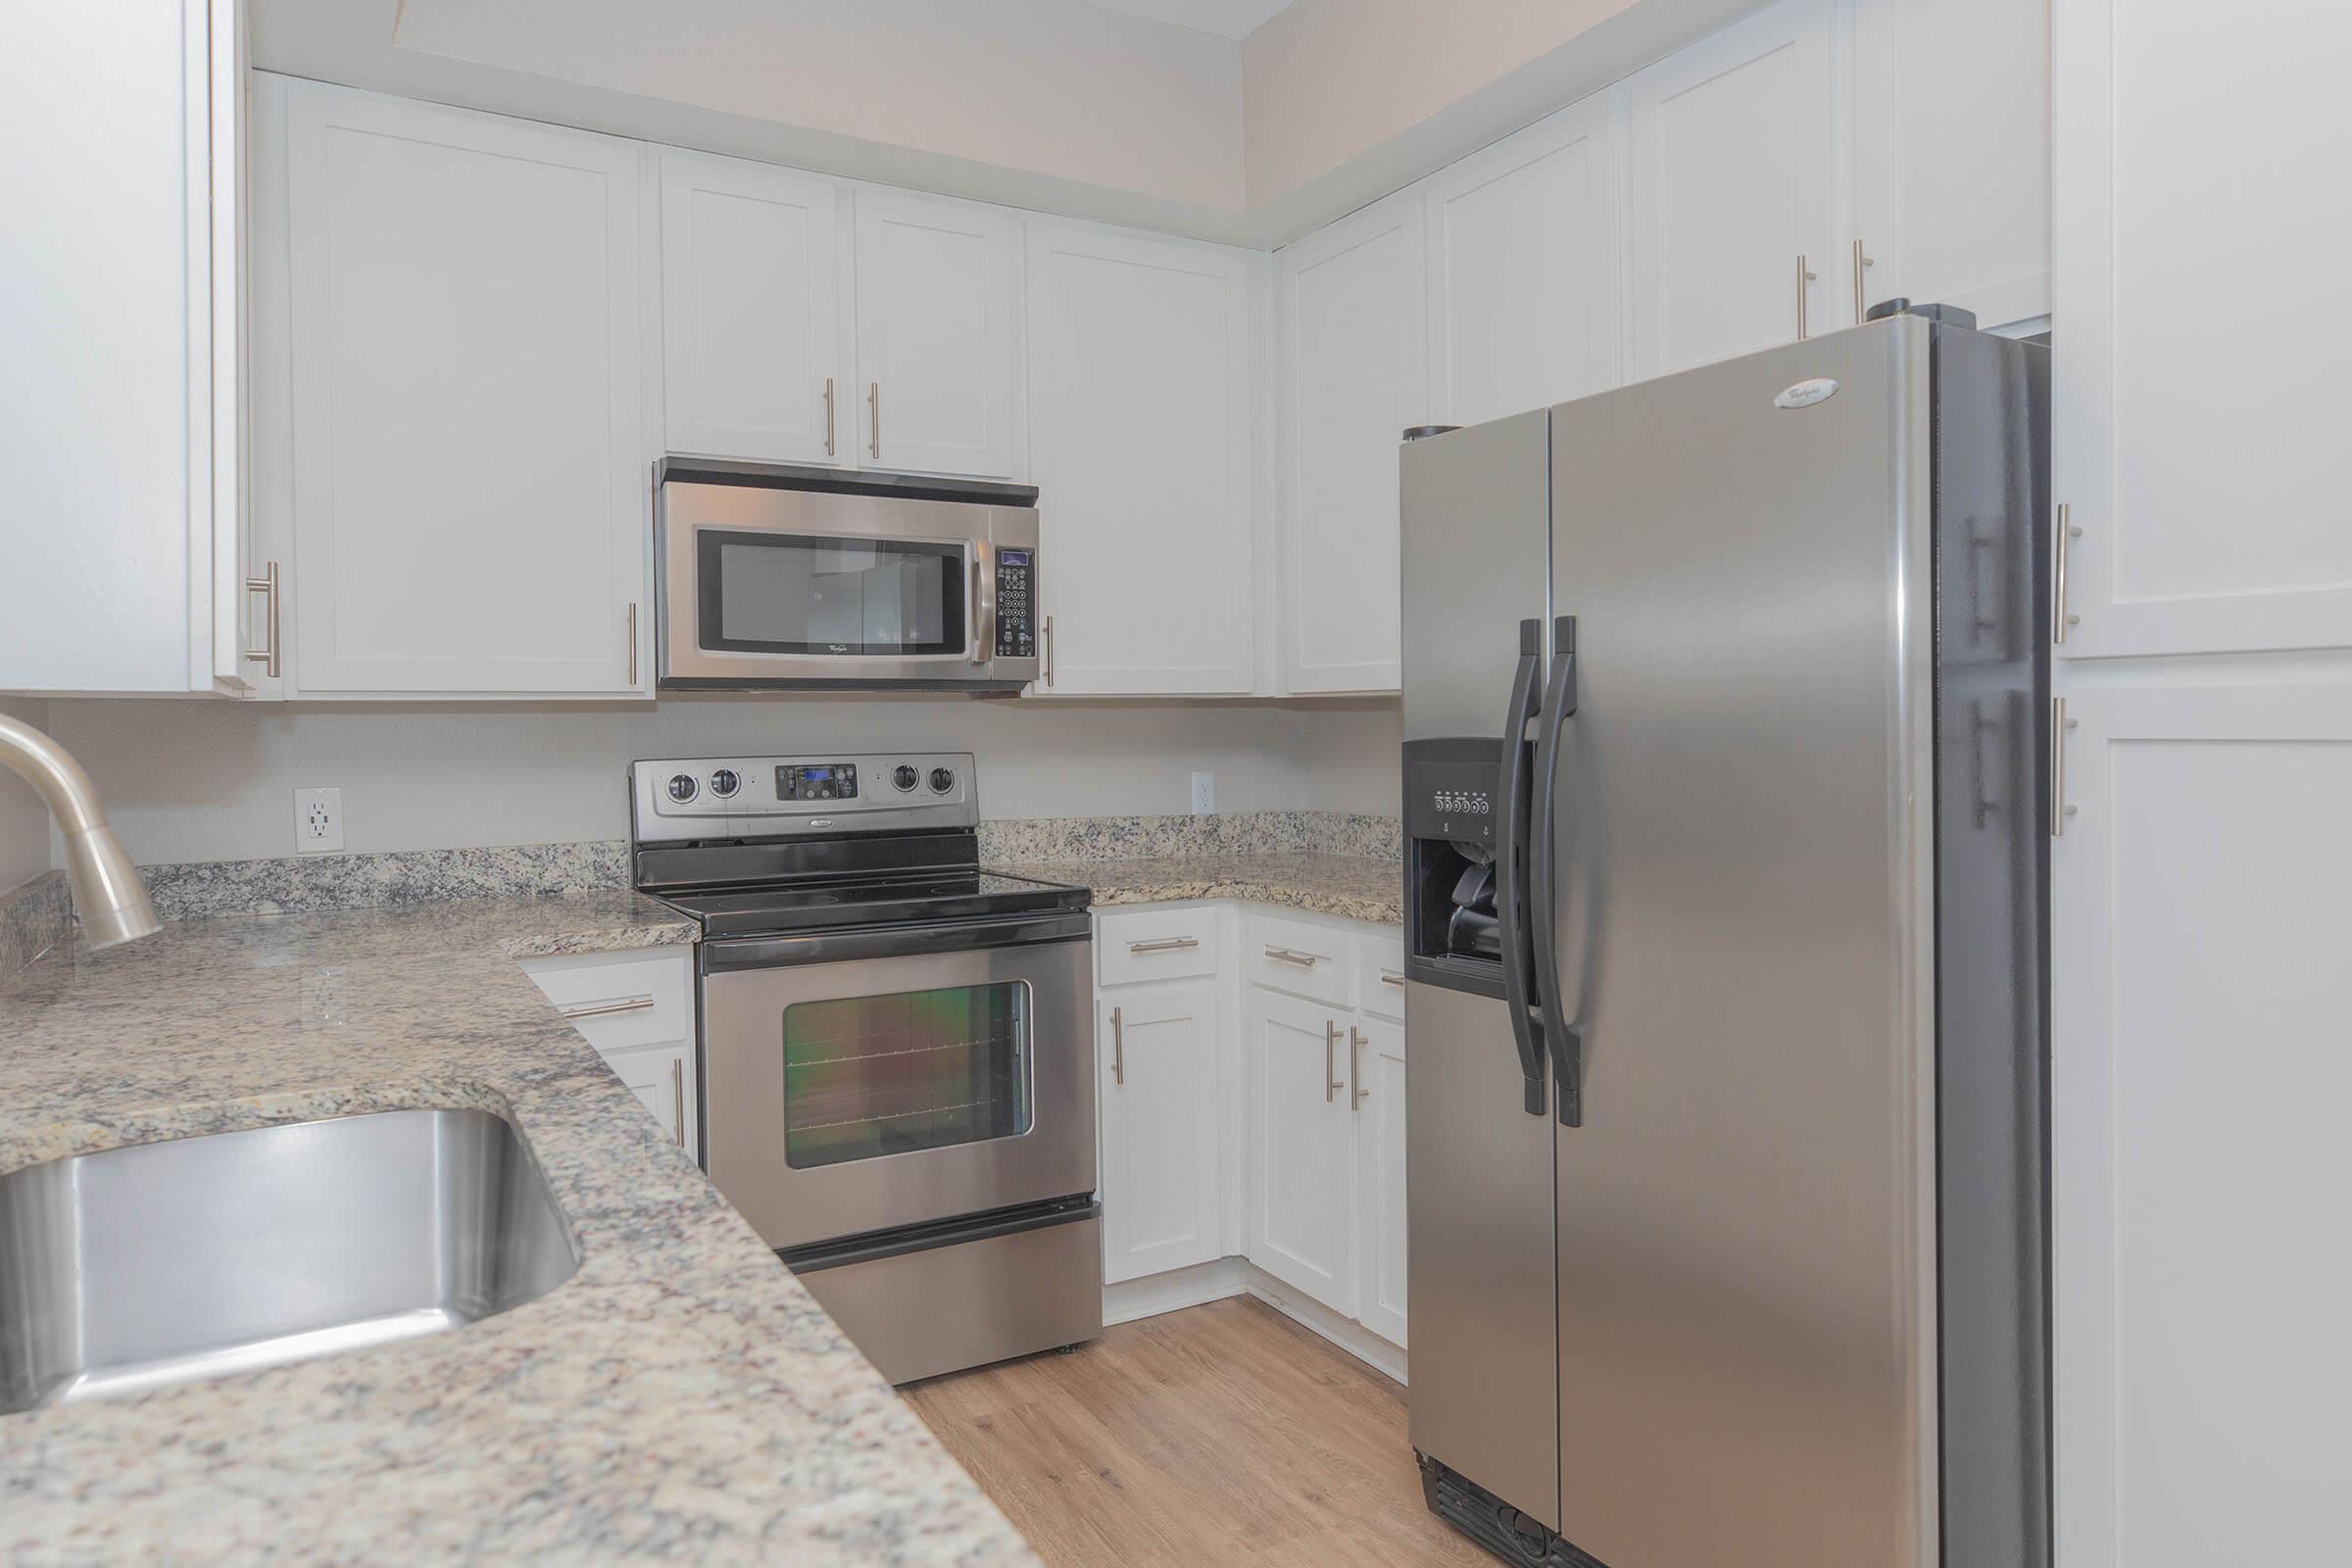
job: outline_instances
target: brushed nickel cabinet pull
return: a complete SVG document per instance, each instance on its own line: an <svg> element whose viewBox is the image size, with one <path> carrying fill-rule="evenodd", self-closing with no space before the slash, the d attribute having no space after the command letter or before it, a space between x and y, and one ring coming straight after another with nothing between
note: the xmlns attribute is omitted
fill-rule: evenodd
<svg viewBox="0 0 2352 1568"><path fill-rule="evenodd" d="M656 1000L651 994L589 1002L559 1007L561 1015L566 1019L579 1019L646 1010L655 1007Z"/></svg>
<svg viewBox="0 0 2352 1568"><path fill-rule="evenodd" d="M1866 253L1863 241L1857 237L1852 245L1853 289L1854 293L1854 324L1864 324L1867 310L1864 271L1876 264Z"/></svg>
<svg viewBox="0 0 2352 1568"><path fill-rule="evenodd" d="M2071 523L2071 503L2060 503L2056 510L2052 607L2052 640L2054 645L2063 646L2067 640L2069 628L2080 623L2080 616L2068 612L2068 585L2072 539L2081 536L2082 530Z"/></svg>
<svg viewBox="0 0 2352 1568"><path fill-rule="evenodd" d="M278 678L281 670L281 609L280 571L278 563L272 561L266 564L264 576L244 578L244 591L249 596L258 592L265 596L265 642L261 649L244 648L240 650L244 661L263 663L268 677Z"/></svg>
<svg viewBox="0 0 2352 1568"><path fill-rule="evenodd" d="M1045 685L1051 689L1054 684L1054 616L1048 613L1043 620L1041 637L1044 660L1043 677Z"/></svg>
<svg viewBox="0 0 2352 1568"><path fill-rule="evenodd" d="M1348 1080L1351 1111L1359 1113L1362 1101L1369 1097L1370 1091L1360 1088L1360 1052L1367 1039L1359 1028L1351 1026L1349 1030L1350 1054Z"/></svg>
<svg viewBox="0 0 2352 1568"><path fill-rule="evenodd" d="M881 458L880 443L879 403L878 381L869 382L869 449L872 457L877 461Z"/></svg>
<svg viewBox="0 0 2352 1568"><path fill-rule="evenodd" d="M1325 1058L1324 1073L1326 1080L1326 1103L1334 1102L1337 1093L1345 1086L1335 1075L1335 1054L1341 1031L1337 1021L1327 1021L1325 1036Z"/></svg>
<svg viewBox="0 0 2352 1568"><path fill-rule="evenodd" d="M2051 706L2051 772L2052 837L2063 837L2068 819L2076 814L2077 807L2067 803L2065 765L2067 733L2078 725L2066 716L2066 698L2054 697Z"/></svg>
<svg viewBox="0 0 2352 1568"><path fill-rule="evenodd" d="M1394 970L1382 969L1379 976L1379 983L1402 989L1405 983L1405 979L1403 975Z"/></svg>
<svg viewBox="0 0 2352 1568"><path fill-rule="evenodd" d="M1800 252L1796 258L1795 268L1796 271L1797 340L1804 341L1809 337L1808 320L1809 295L1809 283L1817 279L1818 274L1809 269L1808 256Z"/></svg>
<svg viewBox="0 0 2352 1568"><path fill-rule="evenodd" d="M824 452L829 458L837 455L836 436L835 378L827 375L823 382L823 400L825 423Z"/></svg>
<svg viewBox="0 0 2352 1568"><path fill-rule="evenodd" d="M1285 947L1268 946L1263 949L1264 957L1305 968L1311 968L1320 961L1320 955L1302 954Z"/></svg>
<svg viewBox="0 0 2352 1568"><path fill-rule="evenodd" d="M626 609L627 677L626 684L633 689L639 684L638 605L631 601Z"/></svg>
<svg viewBox="0 0 2352 1568"><path fill-rule="evenodd" d="M677 1147L684 1150L686 1143L683 1087L682 1057L673 1057L671 1067L673 1105L673 1136Z"/></svg>
<svg viewBox="0 0 2352 1568"><path fill-rule="evenodd" d="M1127 945L1131 954L1142 955L1195 949L1200 946L1199 939L1187 936L1131 942Z"/></svg>
<svg viewBox="0 0 2352 1568"><path fill-rule="evenodd" d="M1114 1084L1123 1088L1124 1079L1123 1064L1123 1027L1122 1008L1114 1006L1110 1013L1113 1039L1113 1062Z"/></svg>

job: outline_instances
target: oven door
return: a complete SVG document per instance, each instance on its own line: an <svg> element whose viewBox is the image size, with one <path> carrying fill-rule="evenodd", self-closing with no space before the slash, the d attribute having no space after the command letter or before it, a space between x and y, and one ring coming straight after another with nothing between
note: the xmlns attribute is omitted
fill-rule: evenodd
<svg viewBox="0 0 2352 1568"><path fill-rule="evenodd" d="M872 487L851 491L671 479L662 482L658 509L661 620L660 685L669 688L789 686L935 686L982 690L1014 688L1035 676L1037 658L1010 657L1030 641L1026 615L1036 532L1034 508Z"/></svg>
<svg viewBox="0 0 2352 1568"><path fill-rule="evenodd" d="M1089 917L1058 913L980 922L712 942L703 948L703 1052L707 1171L725 1197L777 1249L1094 1192L1096 1169Z"/></svg>

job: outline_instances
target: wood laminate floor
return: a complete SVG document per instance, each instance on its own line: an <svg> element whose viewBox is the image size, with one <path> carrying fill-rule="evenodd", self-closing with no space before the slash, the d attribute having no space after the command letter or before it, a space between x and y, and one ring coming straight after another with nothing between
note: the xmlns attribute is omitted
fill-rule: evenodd
<svg viewBox="0 0 2352 1568"><path fill-rule="evenodd" d="M1256 1568L1494 1563L1426 1511L1406 1432L1404 1389L1253 1298L1236 1298L1120 1326L1073 1353L1045 1355L929 1381L904 1391L918 1413L1054 1568L1134 1564L1241 1565Z"/></svg>

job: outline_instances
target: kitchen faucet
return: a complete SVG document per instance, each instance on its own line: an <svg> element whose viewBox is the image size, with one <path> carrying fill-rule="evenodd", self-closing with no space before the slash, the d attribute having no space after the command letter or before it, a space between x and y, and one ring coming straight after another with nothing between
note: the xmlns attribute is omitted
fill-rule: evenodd
<svg viewBox="0 0 2352 1568"><path fill-rule="evenodd" d="M90 949L110 948L153 934L160 926L139 874L110 828L87 773L63 748L40 730L0 713L0 762L26 780L41 796L64 831L68 880Z"/></svg>

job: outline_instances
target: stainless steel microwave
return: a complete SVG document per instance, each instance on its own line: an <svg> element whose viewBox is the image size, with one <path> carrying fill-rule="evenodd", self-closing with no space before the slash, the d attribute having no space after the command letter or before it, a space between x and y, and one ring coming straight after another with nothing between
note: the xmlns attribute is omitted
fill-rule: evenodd
<svg viewBox="0 0 2352 1568"><path fill-rule="evenodd" d="M668 457L655 466L659 686L673 689L930 689L1014 693L1038 676L1036 488L865 471Z"/></svg>

